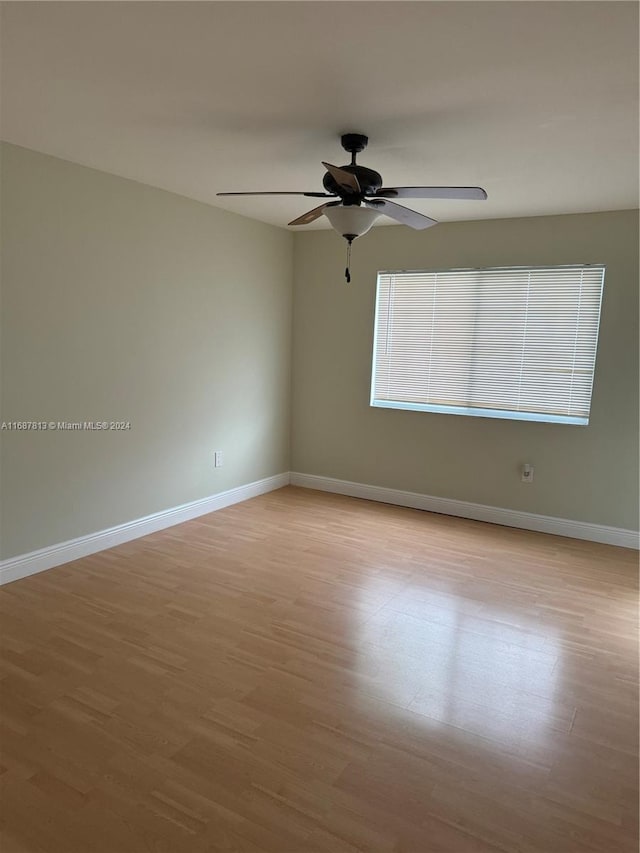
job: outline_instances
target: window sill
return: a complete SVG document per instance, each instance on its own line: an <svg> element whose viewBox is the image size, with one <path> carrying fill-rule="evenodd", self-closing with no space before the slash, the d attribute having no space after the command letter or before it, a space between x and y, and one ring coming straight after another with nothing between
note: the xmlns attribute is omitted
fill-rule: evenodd
<svg viewBox="0 0 640 853"><path fill-rule="evenodd" d="M447 406L391 401L373 399L370 404L372 407L453 415L463 415L477 417L561 424L585 426L589 423L588 418L538 413L479 408Z"/></svg>

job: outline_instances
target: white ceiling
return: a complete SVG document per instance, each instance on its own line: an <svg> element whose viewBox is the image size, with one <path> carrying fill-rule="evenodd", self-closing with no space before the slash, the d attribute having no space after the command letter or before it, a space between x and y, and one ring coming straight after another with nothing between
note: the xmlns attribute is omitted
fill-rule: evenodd
<svg viewBox="0 0 640 853"><path fill-rule="evenodd" d="M320 202L306 198L217 199L216 191L271 190L321 190L322 159L339 165L348 161L338 139L345 130L368 133L371 144L358 161L381 172L386 186L419 184L484 186L490 196L487 202L410 201L409 205L440 220L506 217L629 208L638 206L638 5L634 2L298 2L22 3L3 4L2 49L2 137L8 141L188 196L279 226ZM330 227L324 216L311 227Z"/></svg>

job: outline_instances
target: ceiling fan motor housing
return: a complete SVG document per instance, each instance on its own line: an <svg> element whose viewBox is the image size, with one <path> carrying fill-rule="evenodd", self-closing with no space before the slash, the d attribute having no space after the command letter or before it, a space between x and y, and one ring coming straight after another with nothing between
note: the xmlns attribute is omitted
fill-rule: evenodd
<svg viewBox="0 0 640 853"><path fill-rule="evenodd" d="M346 192L337 182L329 172L326 172L323 178L323 186L327 192L340 196L345 204L360 204L364 196L375 194L382 186L382 176L376 171L363 166L349 164L339 167L344 171L354 174L357 178L361 189L361 193Z"/></svg>

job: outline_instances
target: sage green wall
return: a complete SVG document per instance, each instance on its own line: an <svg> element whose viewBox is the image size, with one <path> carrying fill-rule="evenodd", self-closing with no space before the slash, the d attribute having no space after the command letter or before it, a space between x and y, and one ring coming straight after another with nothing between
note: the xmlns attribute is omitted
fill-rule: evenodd
<svg viewBox="0 0 640 853"><path fill-rule="evenodd" d="M345 243L333 232L319 231L297 234L295 241L292 449L292 470L301 472L633 530L638 528L638 216L635 210L605 213L442 224L423 233L400 227L377 227L353 244L352 285L344 284ZM511 421L369 408L369 398L376 274L377 270L559 264L603 262L607 266L590 425L585 427ZM536 468L533 484L522 484L518 466L528 461Z"/></svg>
<svg viewBox="0 0 640 853"><path fill-rule="evenodd" d="M292 267L292 235L284 230L243 218L169 193L14 146L2 146L2 421L131 421L129 432L2 432L2 539L5 558L77 537L288 470ZM211 456L216 448L225 451L224 467L214 470Z"/></svg>
<svg viewBox="0 0 640 853"><path fill-rule="evenodd" d="M2 421L131 421L131 430L120 432L1 432L2 558L6 558L87 534L293 468L297 471L631 529L638 528L638 219L635 211L444 224L421 234L399 227L376 228L354 245L353 284L343 284L344 244L333 231L290 233L140 184L6 144L1 148L2 278ZM372 409L368 405L376 270L381 269L568 263L604 262L607 268L591 423L585 428ZM292 411L290 407L292 260L295 267ZM535 466L534 484L521 484L517 467L526 460ZM225 467L213 469L213 450L225 451ZM289 466L290 424L293 460Z"/></svg>

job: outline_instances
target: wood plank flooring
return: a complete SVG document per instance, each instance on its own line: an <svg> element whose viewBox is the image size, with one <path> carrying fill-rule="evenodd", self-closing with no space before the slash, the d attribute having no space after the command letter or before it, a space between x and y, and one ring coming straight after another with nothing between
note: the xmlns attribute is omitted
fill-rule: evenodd
<svg viewBox="0 0 640 853"><path fill-rule="evenodd" d="M638 850L637 553L289 487L2 588L0 818L2 853L364 853L631 853Z"/></svg>

